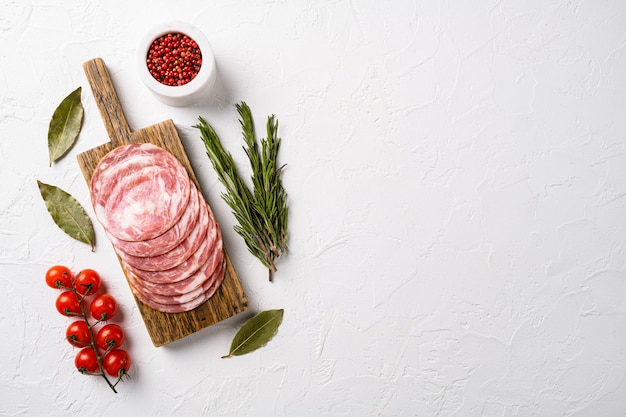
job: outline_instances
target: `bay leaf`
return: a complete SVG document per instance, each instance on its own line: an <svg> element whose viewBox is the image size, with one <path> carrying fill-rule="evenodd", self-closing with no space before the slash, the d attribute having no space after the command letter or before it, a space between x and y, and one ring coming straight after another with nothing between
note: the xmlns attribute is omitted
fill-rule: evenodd
<svg viewBox="0 0 626 417"><path fill-rule="evenodd" d="M48 146L50 165L65 155L75 142L81 130L84 112L81 100L81 94L82 88L79 87L64 98L55 110L49 124L48 135Z"/></svg>
<svg viewBox="0 0 626 417"><path fill-rule="evenodd" d="M267 310L260 313L248 320L244 324L235 335L231 344L230 351L227 355L222 356L222 358L246 354L258 349L269 342L277 332L280 325L282 323L284 311L283 309L276 309L274 310Z"/></svg>
<svg viewBox="0 0 626 417"><path fill-rule="evenodd" d="M95 234L92 222L84 209L76 199L68 193L57 186L46 184L37 180L38 187L47 209L55 223L69 236L75 239L91 246L93 252L95 249Z"/></svg>

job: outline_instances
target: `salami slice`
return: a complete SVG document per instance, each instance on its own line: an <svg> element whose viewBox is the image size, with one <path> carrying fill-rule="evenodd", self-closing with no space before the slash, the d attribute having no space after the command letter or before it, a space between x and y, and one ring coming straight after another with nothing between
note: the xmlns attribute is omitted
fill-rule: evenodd
<svg viewBox="0 0 626 417"><path fill-rule="evenodd" d="M214 279L207 280L202 288L204 291L200 296L190 301L183 303L178 303L174 302L170 304L160 303L151 298L139 290L135 287L131 285L130 286L133 293L137 298L145 304L156 310L167 313L178 313L192 310L200 306L215 294L215 292L223 280L225 269L225 262L222 262L218 271L213 274ZM171 301L173 300L165 299L165 301Z"/></svg>
<svg viewBox="0 0 626 417"><path fill-rule="evenodd" d="M204 205L204 200L199 192L193 182L191 182L190 198L189 205L179 221L170 229L164 233L152 239L141 241L125 241L114 237L107 233L108 237L117 251L131 256L144 257L151 257L161 255L174 249L189 236L197 223L199 218L199 210L201 206L201 201Z"/></svg>
<svg viewBox="0 0 626 417"><path fill-rule="evenodd" d="M147 143L125 145L117 148L102 159L99 165L104 161L109 168L98 170L99 174L95 179L92 176L92 202L96 216L108 234L122 240L131 241L140 241L154 238L164 233L176 224L182 216L189 202L191 183L188 173L179 161L170 153L152 144ZM141 159L142 163L134 164L120 156L126 150L132 160ZM108 157L113 153L114 164L109 166ZM138 147L147 149L145 155L134 149ZM122 181L127 186L109 186ZM146 165L149 160L151 165Z"/></svg>
<svg viewBox="0 0 626 417"><path fill-rule="evenodd" d="M136 291L141 292L143 296L152 301L161 304L180 304L187 303L201 296L204 292L201 285L198 287L191 291L185 293L172 295L164 295L151 292L145 287L140 284L140 280L130 271L127 275L129 282L134 288ZM203 280L206 281L207 277L203 277Z"/></svg>
<svg viewBox="0 0 626 417"><path fill-rule="evenodd" d="M143 280L158 284L168 284L181 281L189 277L198 270L207 260L211 255L215 248L219 247L219 250L223 250L223 245L221 235L221 231L217 222L213 219L208 229L206 237L198 249L185 261L173 268L160 271L144 271L127 264L127 268ZM212 218L212 213L209 212Z"/></svg>
<svg viewBox="0 0 626 417"><path fill-rule="evenodd" d="M221 285L225 277L226 267L226 262L224 259L221 264L219 269L214 272L211 284L208 288L205 294L210 298L214 295Z"/></svg>
<svg viewBox="0 0 626 417"><path fill-rule="evenodd" d="M201 204L199 218L189 236L173 249L163 254L152 257L137 257L127 254L118 249L118 254L125 263L135 268L147 271L160 271L170 269L179 265L191 257L194 252L196 252L206 237L208 229L214 220L209 214L207 204Z"/></svg>
<svg viewBox="0 0 626 417"><path fill-rule="evenodd" d="M158 158L162 149L156 146L148 144L132 144L134 145L121 146L114 149L105 156L97 165L92 175L90 187L91 189L91 197L93 206L105 204L115 186L122 177L116 175L116 172L126 172L140 169L151 166L154 158Z"/></svg>
<svg viewBox="0 0 626 417"><path fill-rule="evenodd" d="M202 294L198 297L190 301L185 303L165 304L159 303L149 298L135 287L131 285L129 285L134 295L142 302L155 310L167 313L178 313L190 311L198 307L208 300L209 297L205 294Z"/></svg>
<svg viewBox="0 0 626 417"><path fill-rule="evenodd" d="M172 296L180 296L194 291L204 285L206 281L217 269L219 265L224 259L224 253L219 242L214 252L200 269L189 277L181 281L164 284L157 284L144 280L133 272L127 269L130 280L143 292L157 295Z"/></svg>

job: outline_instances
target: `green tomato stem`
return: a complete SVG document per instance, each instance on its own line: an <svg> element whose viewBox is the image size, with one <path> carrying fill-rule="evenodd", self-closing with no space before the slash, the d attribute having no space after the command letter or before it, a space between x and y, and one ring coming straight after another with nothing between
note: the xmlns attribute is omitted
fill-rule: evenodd
<svg viewBox="0 0 626 417"><path fill-rule="evenodd" d="M104 356L111 349L107 349L101 356L99 353L95 341L95 337L92 330L95 325L103 320L97 320L95 323L91 324L85 311L83 303L84 299L87 294L83 295L79 295L73 283L71 290L76 296L78 300L81 312L80 314L86 323L87 325L90 338L90 345L95 353L100 372L98 373L86 373L89 375L95 375L103 377L107 384L112 389L114 393L117 393L115 386L117 383L117 381L115 385L111 383L105 372L102 364L102 360Z"/></svg>

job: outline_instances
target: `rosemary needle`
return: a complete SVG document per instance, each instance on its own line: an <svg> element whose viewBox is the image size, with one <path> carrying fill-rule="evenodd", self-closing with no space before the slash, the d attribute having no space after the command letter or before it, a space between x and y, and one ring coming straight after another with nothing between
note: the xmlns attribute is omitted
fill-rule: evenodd
<svg viewBox="0 0 626 417"><path fill-rule="evenodd" d="M281 140L277 135L278 123L274 115L268 117L266 127L267 138L257 141L253 119L250 108L244 101L235 106L239 114L244 141L246 145L244 148L252 169L252 191L238 173L232 154L225 150L214 128L201 117L194 127L199 129L208 156L218 176L226 191L222 193L222 197L229 206L238 223L233 228L244 240L249 251L268 268L269 280L272 281L272 273L276 271L276 261L287 248L288 215L287 196L282 183L281 176L284 165L279 166L277 160Z"/></svg>

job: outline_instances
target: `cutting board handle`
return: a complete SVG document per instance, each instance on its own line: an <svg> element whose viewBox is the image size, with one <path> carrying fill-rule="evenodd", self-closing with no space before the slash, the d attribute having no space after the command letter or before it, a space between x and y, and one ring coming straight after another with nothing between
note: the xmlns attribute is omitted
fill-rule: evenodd
<svg viewBox="0 0 626 417"><path fill-rule="evenodd" d="M128 143L131 136L131 131L127 122L117 94L115 90L107 68L102 58L97 58L83 63L83 68L93 93L93 95L102 118L107 132L114 147Z"/></svg>

